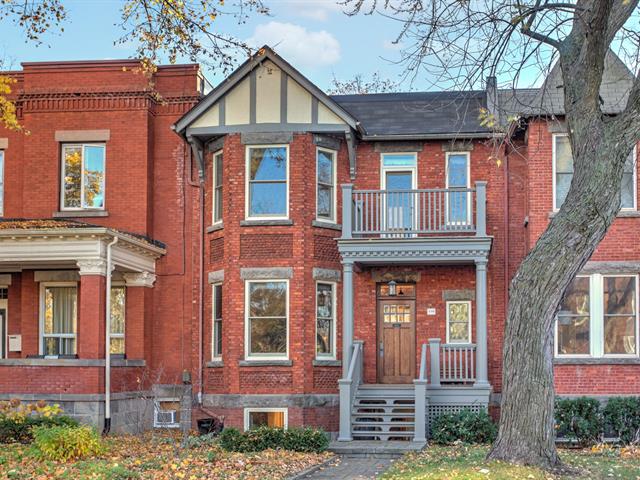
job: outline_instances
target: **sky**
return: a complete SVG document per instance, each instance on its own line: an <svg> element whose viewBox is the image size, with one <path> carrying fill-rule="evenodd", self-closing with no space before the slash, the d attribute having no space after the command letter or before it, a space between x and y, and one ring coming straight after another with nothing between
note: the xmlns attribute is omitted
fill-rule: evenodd
<svg viewBox="0 0 640 480"><path fill-rule="evenodd" d="M328 89L333 78L348 80L360 73L366 79L376 72L382 77L397 82L402 78L403 67L394 63L400 59L400 46L394 43L401 24L394 20L378 15L359 15L351 17L345 15L336 0L265 0L271 11L271 16L253 15L246 24L240 25L226 17L219 23L222 30L257 47L267 44L322 89ZM45 44L40 46L20 40L24 38L20 30L6 21L0 21L0 55L11 68L19 68L19 63L25 61L84 60L129 58L135 53L131 45L114 45L114 41L123 33L118 25L123 0L62 0L68 12L63 34L47 34L43 38ZM411 86L405 81L398 90L430 90L434 88L427 79L416 78ZM224 79L220 72L204 68L205 77L214 85Z"/></svg>

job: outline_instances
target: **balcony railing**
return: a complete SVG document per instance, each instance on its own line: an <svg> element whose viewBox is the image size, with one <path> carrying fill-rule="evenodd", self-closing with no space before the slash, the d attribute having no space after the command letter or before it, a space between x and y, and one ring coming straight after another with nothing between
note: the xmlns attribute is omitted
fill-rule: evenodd
<svg viewBox="0 0 640 480"><path fill-rule="evenodd" d="M433 385L448 384L469 384L476 381L476 344L441 344L439 338L431 338L429 342L431 373L431 381Z"/></svg>
<svg viewBox="0 0 640 480"><path fill-rule="evenodd" d="M428 235L445 234L474 233L478 236L486 236L486 182L476 182L475 188L424 189L414 190L353 190L353 185L343 185L343 239L359 237L408 238Z"/></svg>

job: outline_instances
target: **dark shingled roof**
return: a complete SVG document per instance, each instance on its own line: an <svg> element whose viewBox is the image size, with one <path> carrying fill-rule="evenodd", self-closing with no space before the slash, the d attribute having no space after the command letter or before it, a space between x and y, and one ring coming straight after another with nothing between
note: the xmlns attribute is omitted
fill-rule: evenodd
<svg viewBox="0 0 640 480"><path fill-rule="evenodd" d="M151 245L162 248L166 248L165 244L159 241L144 235L124 231L108 227L78 221L69 219L35 219L13 218L0 218L0 231L5 230L37 230L44 231L48 230L52 231L64 229L77 229L100 228L107 228L119 234L127 236L141 240Z"/></svg>
<svg viewBox="0 0 640 480"><path fill-rule="evenodd" d="M343 95L332 95L331 98L352 115L358 119L367 136L399 136L422 135L491 133L480 125L479 118L480 108L486 108L486 95L484 91L458 91L456 92L421 92Z"/></svg>

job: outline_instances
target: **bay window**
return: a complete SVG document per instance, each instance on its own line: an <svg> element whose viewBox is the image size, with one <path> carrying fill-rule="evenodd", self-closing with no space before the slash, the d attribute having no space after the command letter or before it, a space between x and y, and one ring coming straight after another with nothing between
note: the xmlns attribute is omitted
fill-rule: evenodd
<svg viewBox="0 0 640 480"><path fill-rule="evenodd" d="M288 280L269 280L267 281L247 281L246 286L246 350L248 358L279 359L288 359Z"/></svg>
<svg viewBox="0 0 640 480"><path fill-rule="evenodd" d="M105 191L105 146L96 144L64 144L62 148L61 210L104 209Z"/></svg>
<svg viewBox="0 0 640 480"><path fill-rule="evenodd" d="M288 218L288 145L279 146L265 146L247 147L247 218L269 219Z"/></svg>
<svg viewBox="0 0 640 480"><path fill-rule="evenodd" d="M73 283L66 284L62 283L55 284L41 284L41 316L40 320L41 354L45 356L64 356L76 354L77 319L77 285Z"/></svg>
<svg viewBox="0 0 640 480"><path fill-rule="evenodd" d="M556 356L567 356L603 357L610 356L638 356L638 311L637 307L638 291L637 275L616 275L594 274L590 276L580 276L575 279L566 291L557 316L556 329Z"/></svg>
<svg viewBox="0 0 640 480"><path fill-rule="evenodd" d="M318 282L316 285L316 356L320 359L335 359L335 328L336 324L335 313L335 283Z"/></svg>
<svg viewBox="0 0 640 480"><path fill-rule="evenodd" d="M316 215L318 220L335 222L336 218L336 181L335 176L336 168L335 151L319 148L317 150L317 184L316 193L317 197L316 208Z"/></svg>

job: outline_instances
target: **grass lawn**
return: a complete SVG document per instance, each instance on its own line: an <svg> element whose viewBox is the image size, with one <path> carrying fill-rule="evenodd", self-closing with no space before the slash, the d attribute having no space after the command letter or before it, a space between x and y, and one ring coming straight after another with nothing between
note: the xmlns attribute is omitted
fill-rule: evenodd
<svg viewBox="0 0 640 480"><path fill-rule="evenodd" d="M488 446L460 446L430 446L425 451L415 454L410 454L397 461L381 478L385 480L425 479L468 480L481 479L485 480L538 479L545 480L569 478L574 479L621 479L636 480L640 479L640 450L631 451L607 448L588 450L560 450L560 456L564 462L583 471L583 475L564 477L550 474L535 468L513 466L502 462L485 462Z"/></svg>
<svg viewBox="0 0 640 480"><path fill-rule="evenodd" d="M267 480L283 479L290 475L327 459L331 454L310 454L281 451L268 451L252 454L228 453L213 443L180 448L180 437L168 434L155 434L141 436L114 436L107 439L107 453L98 458L75 462L61 463L40 460L35 457L30 446L17 444L0 445L0 479L35 479L66 479L70 480L91 479L125 480L130 479L177 479L194 480L207 478L219 480L234 479L250 480L254 479Z"/></svg>

